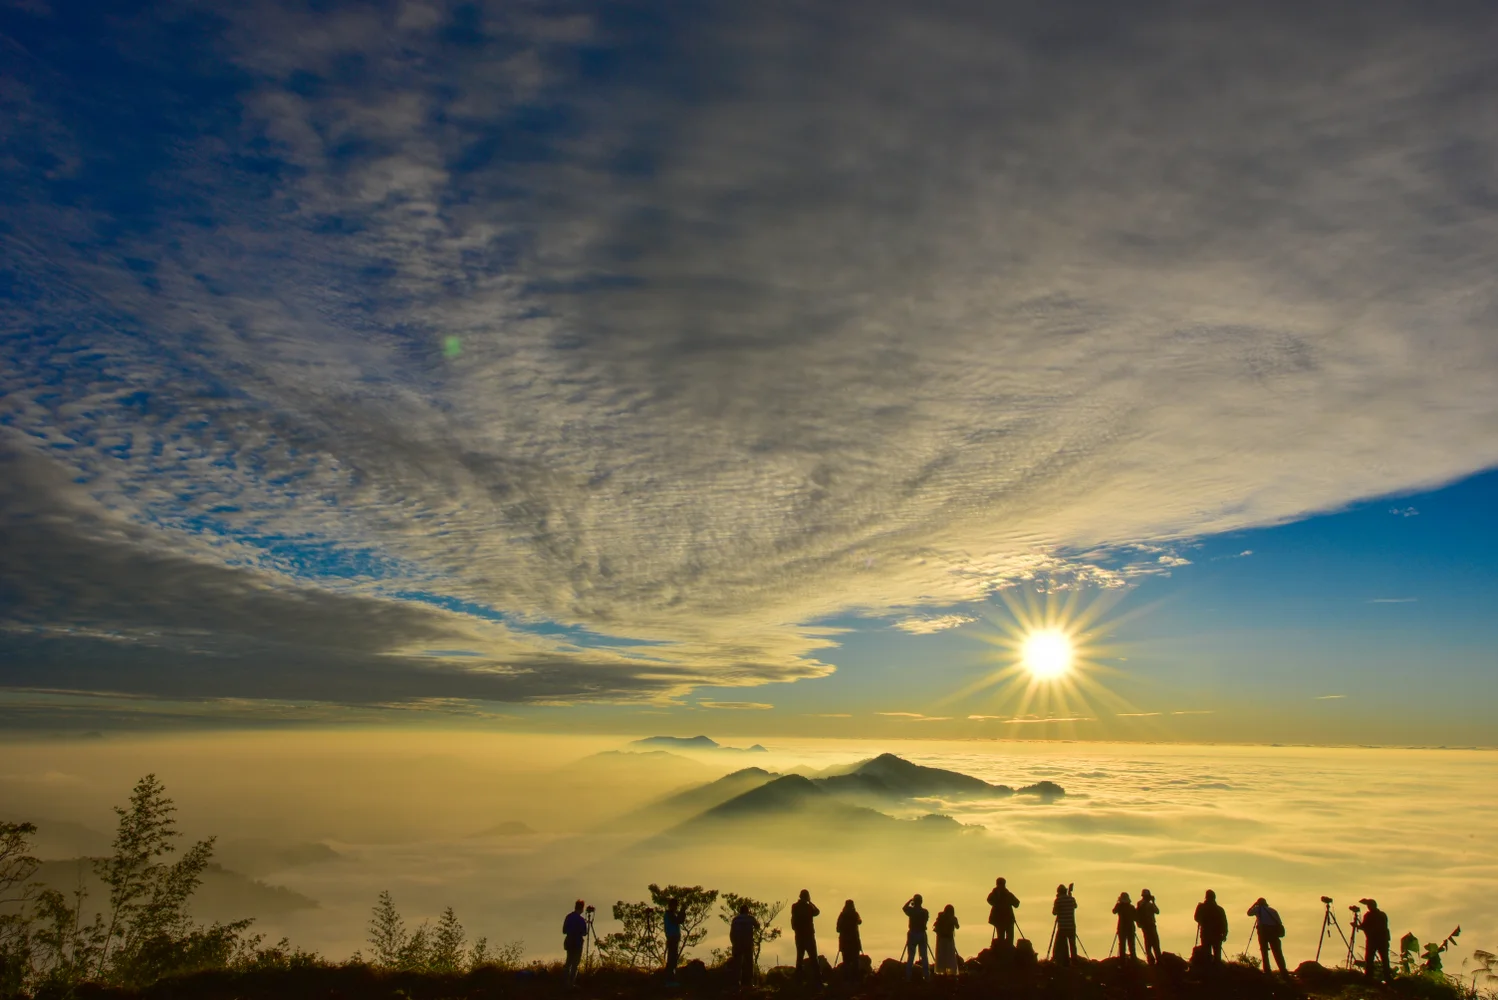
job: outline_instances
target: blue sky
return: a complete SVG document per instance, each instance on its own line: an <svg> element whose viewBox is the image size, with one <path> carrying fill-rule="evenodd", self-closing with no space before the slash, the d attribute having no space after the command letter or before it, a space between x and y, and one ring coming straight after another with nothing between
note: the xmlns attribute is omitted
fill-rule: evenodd
<svg viewBox="0 0 1498 1000"><path fill-rule="evenodd" d="M397 3L96 6L25 0L0 9L0 398L0 709L8 726L377 719L590 728L671 722L711 729L903 733L914 727L1081 736L1492 743L1492 602L1498 419L1491 49L1498 22L1485 5L1353 4L1192 12L1148 2L1121 18L1107 4L767 5ZM1008 605L1038 591L1100 612L1093 670L1033 701L955 693L1010 659Z"/></svg>

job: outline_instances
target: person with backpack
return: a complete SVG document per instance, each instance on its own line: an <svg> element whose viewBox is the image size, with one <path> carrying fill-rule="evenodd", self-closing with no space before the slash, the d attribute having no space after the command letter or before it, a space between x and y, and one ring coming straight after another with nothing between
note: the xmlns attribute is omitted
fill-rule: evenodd
<svg viewBox="0 0 1498 1000"><path fill-rule="evenodd" d="M856 981L862 976L861 925L861 918L852 899L848 899L837 917L836 928L846 978Z"/></svg>
<svg viewBox="0 0 1498 1000"><path fill-rule="evenodd" d="M994 945L1000 947L1012 947L1015 942L1014 937L1016 922L1015 908L1020 905L1019 899L1007 889L1006 878L998 877L993 889L988 895L986 901L991 906L988 921L994 928Z"/></svg>
<svg viewBox="0 0 1498 1000"><path fill-rule="evenodd" d="M1143 939L1146 963L1153 965L1160 961L1161 949L1157 920L1160 912L1157 901L1149 889L1141 889L1139 902L1135 905L1135 919Z"/></svg>
<svg viewBox="0 0 1498 1000"><path fill-rule="evenodd" d="M585 900L577 899L574 905L574 909L565 916L563 925L565 961L564 966L564 982L567 987L575 986L580 962L589 928L587 920L584 916Z"/></svg>
<svg viewBox="0 0 1498 1000"><path fill-rule="evenodd" d="M1229 932L1226 912L1216 901L1215 891L1208 889L1202 902L1198 904L1194 912L1194 919L1198 926L1201 953L1193 952L1193 960L1200 958L1203 962L1222 963L1222 948Z"/></svg>
<svg viewBox="0 0 1498 1000"><path fill-rule="evenodd" d="M1261 967L1267 975L1271 972L1269 961L1271 952L1281 974L1289 974L1282 952L1281 941L1285 933L1285 928L1277 911L1268 905L1265 898L1261 897L1247 910L1247 915L1256 918L1255 931L1258 937L1261 956Z"/></svg>
<svg viewBox="0 0 1498 1000"><path fill-rule="evenodd" d="M790 907L790 919L794 937L796 978L801 979L809 964L811 976L820 983L822 979L819 958L815 941L814 918L820 914L820 910L811 900L809 890L801 889L798 900Z"/></svg>

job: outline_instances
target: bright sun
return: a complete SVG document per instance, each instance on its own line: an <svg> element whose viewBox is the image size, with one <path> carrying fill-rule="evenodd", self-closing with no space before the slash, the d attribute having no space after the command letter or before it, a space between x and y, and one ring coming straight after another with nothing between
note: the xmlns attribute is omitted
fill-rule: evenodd
<svg viewBox="0 0 1498 1000"><path fill-rule="evenodd" d="M1064 675L1071 669L1073 658L1073 648L1070 638L1064 633L1055 629L1047 629L1030 633L1023 641L1021 649L1021 662L1033 677L1039 680L1054 680Z"/></svg>

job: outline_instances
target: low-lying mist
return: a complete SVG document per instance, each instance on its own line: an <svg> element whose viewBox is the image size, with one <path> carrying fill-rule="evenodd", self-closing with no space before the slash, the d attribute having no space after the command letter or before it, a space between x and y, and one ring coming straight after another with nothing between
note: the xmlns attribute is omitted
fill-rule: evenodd
<svg viewBox="0 0 1498 1000"><path fill-rule="evenodd" d="M432 918L450 904L472 934L524 942L532 958L560 955L560 919L577 896L598 905L598 932L608 932L613 901L645 899L648 882L692 884L784 901L807 887L822 909L821 946L833 952L832 918L846 897L855 899L864 918L864 948L877 957L899 954L903 939L902 902L919 891L933 910L952 902L961 920L958 950L971 955L989 942L984 896L1000 874L1020 897L1020 928L1043 946L1051 930L1050 903L1057 882L1075 882L1081 943L1096 957L1109 950L1116 895L1149 887L1160 900L1166 949L1189 951L1193 904L1212 887L1229 911L1234 954L1248 937L1247 906L1261 894L1279 909L1288 927L1286 951L1291 963L1314 956L1326 893L1345 926L1346 904L1371 895L1391 914L1394 933L1439 939L1460 922L1464 949L1498 946L1497 753L1464 751L1072 744L805 741L750 754L684 750L641 752L624 738L342 731L191 735L8 742L0 775L0 819L35 821L40 856L56 862L105 852L113 829L111 806L123 802L136 778L154 771L166 785L187 838L217 835L221 873L204 885L199 904L203 917L256 916L261 931L341 958L361 947L375 894L388 888L409 924ZM702 814L688 791L745 767L812 775L884 753L1016 788L1048 780L1065 789L1065 797L974 795L828 806L818 798ZM726 926L716 925L701 951L726 945ZM766 946L766 961L791 959L785 941ZM45 877L64 880L77 865L48 864ZM1322 957L1341 958L1337 939Z"/></svg>

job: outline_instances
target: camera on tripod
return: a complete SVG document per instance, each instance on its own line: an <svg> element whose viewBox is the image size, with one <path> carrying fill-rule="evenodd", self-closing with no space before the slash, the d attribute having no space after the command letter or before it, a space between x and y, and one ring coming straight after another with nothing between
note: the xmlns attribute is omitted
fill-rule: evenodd
<svg viewBox="0 0 1498 1000"><path fill-rule="evenodd" d="M1329 906L1334 902L1332 897L1324 895L1320 897L1320 901Z"/></svg>

